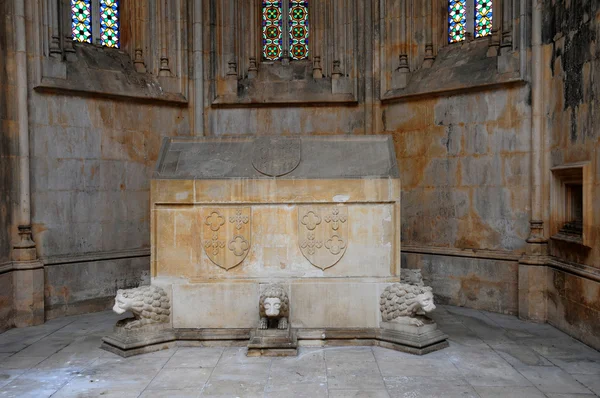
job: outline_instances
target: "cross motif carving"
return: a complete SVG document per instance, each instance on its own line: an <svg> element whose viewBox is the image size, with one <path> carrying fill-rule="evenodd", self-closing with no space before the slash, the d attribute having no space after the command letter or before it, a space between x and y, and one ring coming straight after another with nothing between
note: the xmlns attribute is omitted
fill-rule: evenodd
<svg viewBox="0 0 600 398"><path fill-rule="evenodd" d="M327 223L331 223L332 229L334 230L338 230L339 228L339 223L341 222L342 223L346 222L347 218L346 216L342 215L339 214L339 209L335 207L332 210L332 214L330 215L325 216L325 220Z"/></svg>
<svg viewBox="0 0 600 398"><path fill-rule="evenodd" d="M312 211L309 211L301 220L302 224L306 226L311 231L315 229L317 225L321 224L321 217L316 214Z"/></svg>
<svg viewBox="0 0 600 398"><path fill-rule="evenodd" d="M243 256L245 253L249 248L249 244L247 240L243 237L239 235L237 235L230 241L228 246L231 251L237 256Z"/></svg>
<svg viewBox="0 0 600 398"><path fill-rule="evenodd" d="M229 217L229 222L231 223L235 223L236 225L236 229L239 230L242 228L243 224L247 224L249 221L249 217L244 215L243 216L242 209L236 209L235 215Z"/></svg>
<svg viewBox="0 0 600 398"><path fill-rule="evenodd" d="M214 256L218 255L219 251L220 248L224 248L225 246L225 242L221 240L219 240L218 233L219 232L214 232L211 240L205 240L204 245L207 250L211 248L212 246L212 252Z"/></svg>
<svg viewBox="0 0 600 398"><path fill-rule="evenodd" d="M322 241L318 240L315 239L315 235L313 232L309 232L306 239L301 243L301 248L302 248L306 249L309 254L312 255L316 252L316 248L321 248L323 244L322 245Z"/></svg>

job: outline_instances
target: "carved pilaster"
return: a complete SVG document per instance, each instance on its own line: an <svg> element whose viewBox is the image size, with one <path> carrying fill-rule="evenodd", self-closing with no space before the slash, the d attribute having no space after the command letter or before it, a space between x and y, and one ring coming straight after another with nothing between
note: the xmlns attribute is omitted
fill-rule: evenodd
<svg viewBox="0 0 600 398"><path fill-rule="evenodd" d="M492 34L490 40L490 44L487 55L490 57L498 56L499 52L500 45L501 25L501 19L498 15L502 15L501 12L497 12L492 15ZM495 0L493 5L496 10L502 10L502 0Z"/></svg>
<svg viewBox="0 0 600 398"><path fill-rule="evenodd" d="M62 17L60 24L62 28L62 34L63 46L65 58L70 59L74 59L75 55L75 50L73 46L72 31L71 25L72 21L71 13L70 0L60 0L62 8L59 15Z"/></svg>
<svg viewBox="0 0 600 398"><path fill-rule="evenodd" d="M168 22L169 18L168 13L168 0L159 0L159 14L161 17L158 22L160 28L161 48L160 63L159 76L171 76L171 72L169 64L168 47Z"/></svg>
<svg viewBox="0 0 600 398"><path fill-rule="evenodd" d="M47 5L47 9L49 13L49 18L50 30L51 34L49 46L49 53L51 57L60 58L62 54L60 37L59 20L59 14L60 2L56 0L48 0Z"/></svg>
<svg viewBox="0 0 600 398"><path fill-rule="evenodd" d="M503 2L502 7L502 24L501 22L502 28L501 49L500 47L501 54L505 54L508 52L512 51L512 40L513 12L512 1L508 0Z"/></svg>
<svg viewBox="0 0 600 398"><path fill-rule="evenodd" d="M434 21L433 23L432 0L425 0L426 14L426 20L428 21L426 25L426 36L425 53L423 65L424 68L430 68L433 64L435 58L433 54L433 40L432 33Z"/></svg>

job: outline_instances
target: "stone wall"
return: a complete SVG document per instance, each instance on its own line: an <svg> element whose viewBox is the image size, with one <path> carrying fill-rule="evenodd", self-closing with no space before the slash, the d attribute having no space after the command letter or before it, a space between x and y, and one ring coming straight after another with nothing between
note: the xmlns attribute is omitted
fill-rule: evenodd
<svg viewBox="0 0 600 398"><path fill-rule="evenodd" d="M14 96L14 86L9 83L9 70L14 67L14 50L12 44L12 30L8 27L6 18L0 18L0 51L3 55L0 60L0 195L0 267L9 263L11 252L11 228L13 224L13 212L17 193L13 187L17 173L15 154L17 146L15 139L18 131L15 127L16 116L14 107L7 99ZM0 271L0 289L0 332L12 326L12 310L13 304L12 273ZM9 12L9 6L7 2L0 2L0 14L4 15Z"/></svg>
<svg viewBox="0 0 600 398"><path fill-rule="evenodd" d="M46 281L45 296L47 317L106 309L118 288L132 287L149 282L149 180L158 154L162 136L189 135L186 109L127 101L34 92L32 94L31 150L32 158L32 211L33 231L39 254L45 264Z"/></svg>
<svg viewBox="0 0 600 398"><path fill-rule="evenodd" d="M550 239L550 253L559 260L585 270L594 278L581 277L555 269L549 274L548 291L548 321L553 324L596 348L600 348L600 306L600 187L600 85L600 2L589 0L574 3L566 0L544 2L543 38L544 66L546 89L545 121L548 146L546 152L550 167L580 162L589 162L591 169L592 200L589 213L583 215L592 217L592 228L589 247Z"/></svg>
<svg viewBox="0 0 600 398"><path fill-rule="evenodd" d="M529 191L526 187L529 180L529 137L530 107L528 103L528 88L520 86L473 93L411 100L387 106L383 114L384 133L393 134L402 182L402 223L403 267L423 269L424 275L430 275L432 285L443 302L513 314L517 312L517 254L523 251L529 231ZM483 251L495 251L494 260L486 259L477 253ZM430 256L432 249L436 249L437 256Z"/></svg>

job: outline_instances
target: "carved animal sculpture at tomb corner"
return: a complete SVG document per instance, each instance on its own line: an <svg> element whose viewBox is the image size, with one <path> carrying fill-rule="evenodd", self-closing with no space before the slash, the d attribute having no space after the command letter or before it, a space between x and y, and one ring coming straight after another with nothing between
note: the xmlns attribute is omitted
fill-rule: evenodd
<svg viewBox="0 0 600 398"><path fill-rule="evenodd" d="M279 329L287 329L288 325L289 307L289 301L288 296L284 288L281 285L273 284L268 286L261 295L259 301L259 307L260 319L258 329L268 329L270 324L275 325Z"/></svg>
<svg viewBox="0 0 600 398"><path fill-rule="evenodd" d="M166 293L162 288L155 286L143 286L138 288L128 289L118 289L113 310L118 314L122 314L127 311L131 311L135 317L120 321L117 325L129 329L139 328L146 325L153 324L168 323L169 321L171 307L169 298Z"/></svg>
<svg viewBox="0 0 600 398"><path fill-rule="evenodd" d="M424 315L431 312L436 308L431 287L400 283L396 283L387 287L381 295L380 300L380 309L383 321L409 324L416 326L424 326Z"/></svg>

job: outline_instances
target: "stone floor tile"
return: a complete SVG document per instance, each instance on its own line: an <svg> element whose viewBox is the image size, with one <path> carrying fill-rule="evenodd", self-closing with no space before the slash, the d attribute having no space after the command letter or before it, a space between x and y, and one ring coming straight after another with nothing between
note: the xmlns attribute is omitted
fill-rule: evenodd
<svg viewBox="0 0 600 398"><path fill-rule="evenodd" d="M572 375L575 379L597 395L600 396L600 376L593 374L576 374Z"/></svg>
<svg viewBox="0 0 600 398"><path fill-rule="evenodd" d="M152 381L147 388L147 390L170 390L195 388L200 391L212 373L213 368L163 368Z"/></svg>
<svg viewBox="0 0 600 398"><path fill-rule="evenodd" d="M385 384L391 398L430 398L434 397L455 398L477 398L479 397L473 387L461 380L452 380L437 378L438 382L432 382L434 378L421 377L415 378L402 378L386 378ZM432 379L428 381L425 379Z"/></svg>
<svg viewBox="0 0 600 398"><path fill-rule="evenodd" d="M548 393L589 394L592 392L576 380L570 375L561 369L556 367L538 367L532 366L518 370L520 373L533 383L533 385L543 392Z"/></svg>
<svg viewBox="0 0 600 398"><path fill-rule="evenodd" d="M513 343L507 344L500 344L492 346L495 352L505 360L512 366L518 369L519 368L529 366L554 366L554 364L542 356L537 352L521 344Z"/></svg>
<svg viewBox="0 0 600 398"><path fill-rule="evenodd" d="M223 364L219 363L214 369L210 378L210 381L234 381L251 384L256 383L266 385L268 380L271 363L251 363L239 364L235 363L229 364Z"/></svg>
<svg viewBox="0 0 600 398"><path fill-rule="evenodd" d="M266 364L270 364L273 358L267 357L247 357L247 347L228 347L224 349L224 350L220 360L219 359L219 364L226 364L235 363L240 364L251 363Z"/></svg>
<svg viewBox="0 0 600 398"><path fill-rule="evenodd" d="M439 328L449 336L449 340L461 346L469 346L478 347L487 346L487 344L480 338L475 333L465 326L461 324L455 324Z"/></svg>
<svg viewBox="0 0 600 398"><path fill-rule="evenodd" d="M327 398L328 396L327 383L286 384L281 383L276 385L267 385L265 389L265 398L280 398L284 397L305 398Z"/></svg>
<svg viewBox="0 0 600 398"><path fill-rule="evenodd" d="M48 357L61 350L65 347L72 342L72 338L68 337L62 337L56 338L52 336L49 336L30 345L15 354L15 356L36 357Z"/></svg>
<svg viewBox="0 0 600 398"><path fill-rule="evenodd" d="M523 398L545 398L545 395L539 390L535 387L501 387L479 386L475 386L474 388L481 398L504 398L508 397Z"/></svg>
<svg viewBox="0 0 600 398"><path fill-rule="evenodd" d="M421 358L426 359L438 359L449 360L445 349L436 351L420 356L416 356L413 354L403 352L381 347L374 346L372 349L374 355L377 361L398 360Z"/></svg>
<svg viewBox="0 0 600 398"><path fill-rule="evenodd" d="M24 373L25 373L26 370L22 369L0 369L0 389L13 380Z"/></svg>
<svg viewBox="0 0 600 398"><path fill-rule="evenodd" d="M71 379L76 375L67 371L35 371L29 370L19 376L1 388L0 393L0 397L26 397L39 398L51 396Z"/></svg>
<svg viewBox="0 0 600 398"><path fill-rule="evenodd" d="M302 355L298 357L282 358L274 358L271 367L269 377L269 383L273 385L290 384L315 384L326 383L327 379L326 365L322 352L313 352L312 354L306 355Z"/></svg>
<svg viewBox="0 0 600 398"><path fill-rule="evenodd" d="M333 361L335 360L347 362L348 361L371 362L375 362L375 358L371 347L335 347L324 349L325 361Z"/></svg>
<svg viewBox="0 0 600 398"><path fill-rule="evenodd" d="M570 359L581 360L586 359L600 361L600 352L577 341L570 337L566 336L561 338L541 338L529 339L526 341L522 342L546 358L550 360L554 358L561 359Z"/></svg>
<svg viewBox="0 0 600 398"><path fill-rule="evenodd" d="M34 367L47 358L45 356L39 357L10 356L12 357L5 358L0 361L0 369L29 369Z"/></svg>
<svg viewBox="0 0 600 398"><path fill-rule="evenodd" d="M461 374L454 364L448 358L440 359L433 359L416 357L399 360L379 360L377 361L381 375L385 377L402 376L416 376L431 375L451 377L460 377Z"/></svg>
<svg viewBox="0 0 600 398"><path fill-rule="evenodd" d="M376 363L370 362L363 362L353 361L343 362L339 361L327 361L327 379L329 390L338 389L356 389L375 390L384 388L383 380Z"/></svg>
<svg viewBox="0 0 600 398"><path fill-rule="evenodd" d="M177 352L173 354L165 366L167 368L212 368L216 366L225 348L213 347L181 347Z"/></svg>
<svg viewBox="0 0 600 398"><path fill-rule="evenodd" d="M138 398L198 398L201 393L201 389L194 388L196 389L187 389L165 390L145 390Z"/></svg>
<svg viewBox="0 0 600 398"><path fill-rule="evenodd" d="M600 379L600 360L592 360L584 358L582 359L571 358L567 359L551 358L551 362L565 371L570 374L579 374L598 375L598 379Z"/></svg>
<svg viewBox="0 0 600 398"><path fill-rule="evenodd" d="M593 394L556 394L552 393L550 394L546 394L546 397L551 398L597 398L597 396Z"/></svg>
<svg viewBox="0 0 600 398"><path fill-rule="evenodd" d="M265 388L266 384L248 382L233 380L209 380L202 391L200 397L223 397L263 398L265 394Z"/></svg>
<svg viewBox="0 0 600 398"><path fill-rule="evenodd" d="M389 398L390 396L386 390L366 390L357 389L353 390L333 390L329 391L329 398Z"/></svg>

